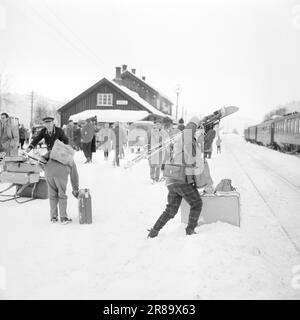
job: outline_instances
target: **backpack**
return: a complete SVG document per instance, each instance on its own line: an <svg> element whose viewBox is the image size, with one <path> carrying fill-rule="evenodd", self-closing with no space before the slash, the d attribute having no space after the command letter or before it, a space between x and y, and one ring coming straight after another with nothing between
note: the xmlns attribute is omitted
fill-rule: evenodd
<svg viewBox="0 0 300 320"><path fill-rule="evenodd" d="M233 187L231 183L233 181L230 179L222 179L218 185L216 187L214 192L229 192L234 191L237 189Z"/></svg>

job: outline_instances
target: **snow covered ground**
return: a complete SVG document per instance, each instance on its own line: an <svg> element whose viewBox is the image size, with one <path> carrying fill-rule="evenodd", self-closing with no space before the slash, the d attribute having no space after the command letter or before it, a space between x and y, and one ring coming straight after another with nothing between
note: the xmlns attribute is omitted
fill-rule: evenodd
<svg viewBox="0 0 300 320"><path fill-rule="evenodd" d="M70 195L68 212L74 223L65 226L49 223L48 200L37 200L21 205L14 202L0 203L0 271L5 272L6 288L0 286L0 299L300 299L300 292L292 269L300 264L300 217L299 213L300 201L300 181L299 158L247 143L239 135L223 135L222 155L214 152L210 164L211 172L216 185L223 178L231 178L241 195L241 228L220 222L196 228L198 235L185 236L184 225L180 223L180 213L166 225L157 238L147 240L147 229L152 226L165 207L167 190L163 183L150 184L149 169L146 159L128 170L112 167L111 162L104 162L102 152L98 151L93 164L85 165L82 151L76 154L81 186L90 188L93 202L93 225L78 225L77 201Z"/></svg>

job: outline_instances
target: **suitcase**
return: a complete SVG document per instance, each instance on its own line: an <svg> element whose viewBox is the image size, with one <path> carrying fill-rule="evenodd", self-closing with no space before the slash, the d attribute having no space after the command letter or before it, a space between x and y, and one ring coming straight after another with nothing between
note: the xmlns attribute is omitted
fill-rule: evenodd
<svg viewBox="0 0 300 320"><path fill-rule="evenodd" d="M41 167L40 166L36 164L32 164L27 162L9 162L7 163L6 164L6 170L9 172L14 172L33 173L40 173L43 171Z"/></svg>
<svg viewBox="0 0 300 320"><path fill-rule="evenodd" d="M22 186L18 186L17 189L17 195L21 197L25 197L39 199L47 199L48 197L48 187L45 178L40 178L40 179L37 183L31 184L25 188L20 192L18 191L20 190Z"/></svg>
<svg viewBox="0 0 300 320"><path fill-rule="evenodd" d="M213 223L219 221L228 223L236 226L240 226L240 197L238 192L234 191L230 192L219 192L215 194L206 194L201 197L203 204L200 216L198 221L198 225ZM189 204L182 198L181 209L181 222L188 223L189 214L190 208Z"/></svg>
<svg viewBox="0 0 300 320"><path fill-rule="evenodd" d="M79 223L82 224L91 224L92 222L92 211L91 196L89 190L90 189L80 189L79 192L78 200L79 202Z"/></svg>
<svg viewBox="0 0 300 320"><path fill-rule="evenodd" d="M64 143L59 140L56 140L51 151L50 155L50 159L56 160L57 161L65 165L72 165L75 152L75 150L69 145L64 144Z"/></svg>
<svg viewBox="0 0 300 320"><path fill-rule="evenodd" d="M0 182L5 183L21 184L34 183L38 182L40 177L39 173L31 173L13 172L4 171L0 173Z"/></svg>
<svg viewBox="0 0 300 320"><path fill-rule="evenodd" d="M28 159L24 156L5 156L4 161L7 162L24 162Z"/></svg>

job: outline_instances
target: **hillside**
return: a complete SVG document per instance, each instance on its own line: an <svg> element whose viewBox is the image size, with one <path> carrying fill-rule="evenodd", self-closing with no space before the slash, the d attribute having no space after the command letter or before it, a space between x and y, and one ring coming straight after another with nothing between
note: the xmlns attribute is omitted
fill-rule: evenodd
<svg viewBox="0 0 300 320"><path fill-rule="evenodd" d="M31 109L31 99L30 94L9 93L5 98L9 101L3 105L1 112L7 112L9 115L14 116L19 118L19 122L23 124L28 127L30 123ZM34 104L34 108L39 104L47 105L50 113L53 109L53 108L57 109L65 102L58 101L36 94L35 93Z"/></svg>

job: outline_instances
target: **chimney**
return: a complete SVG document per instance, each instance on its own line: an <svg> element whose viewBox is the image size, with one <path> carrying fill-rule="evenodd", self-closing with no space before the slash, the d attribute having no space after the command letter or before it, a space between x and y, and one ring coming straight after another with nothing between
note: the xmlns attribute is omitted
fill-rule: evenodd
<svg viewBox="0 0 300 320"><path fill-rule="evenodd" d="M146 79L146 77L144 76L142 76L142 80L145 81Z"/></svg>
<svg viewBox="0 0 300 320"><path fill-rule="evenodd" d="M136 74L136 69L133 69L131 70L133 74Z"/></svg>
<svg viewBox="0 0 300 320"><path fill-rule="evenodd" d="M127 65L124 65L123 63L122 68L122 72L125 72L127 69Z"/></svg>
<svg viewBox="0 0 300 320"><path fill-rule="evenodd" d="M122 85L121 71L121 67L116 67L116 71L115 78L114 77L113 81L120 85Z"/></svg>
<svg viewBox="0 0 300 320"><path fill-rule="evenodd" d="M116 67L116 72L115 79L121 79L121 67Z"/></svg>

